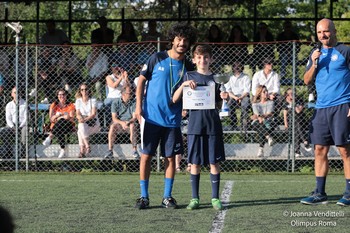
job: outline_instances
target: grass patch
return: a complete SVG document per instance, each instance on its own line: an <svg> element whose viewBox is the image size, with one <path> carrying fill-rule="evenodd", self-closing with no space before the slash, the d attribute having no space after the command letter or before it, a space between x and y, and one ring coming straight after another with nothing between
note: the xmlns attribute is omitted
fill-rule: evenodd
<svg viewBox="0 0 350 233"><path fill-rule="evenodd" d="M140 211L134 208L135 201L139 194L139 174L125 173L92 173L88 170L81 173L0 173L0 187L1 205L9 209L15 218L16 233L49 232L185 232L208 232L217 212L210 206L211 194L211 188L209 173L203 172L201 176L200 190L201 208L192 212L185 209L191 197L189 175L185 173L177 174L172 195L177 199L180 208L176 210L168 210L160 207L163 191L163 174L152 173L150 184L150 194L151 208ZM291 174L269 174L252 172L251 174L222 173L221 191L225 188L225 181L233 181L232 194L226 208L223 232L347 232L349 225L348 220L350 209L338 207L335 203L341 196L344 189L344 175L330 174L327 180L327 191L331 204L319 206L306 206L299 203L300 199L304 197L314 188L315 179L313 175ZM328 211L343 212L344 216L335 218L314 216L310 217L291 217L292 213L300 212L305 213L314 211L324 213ZM335 227L316 226L308 228L301 226L292 226L293 221L306 222L332 221L336 223Z"/></svg>

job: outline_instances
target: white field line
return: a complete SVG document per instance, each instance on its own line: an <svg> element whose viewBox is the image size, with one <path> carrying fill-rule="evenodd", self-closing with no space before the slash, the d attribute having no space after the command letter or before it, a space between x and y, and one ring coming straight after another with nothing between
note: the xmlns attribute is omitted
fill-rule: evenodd
<svg viewBox="0 0 350 233"><path fill-rule="evenodd" d="M225 216L228 209L225 207L228 205L232 191L234 181L226 181L225 184L225 186L222 192L221 196L220 200L221 199L224 209L221 211L217 212L213 220L211 228L209 231L209 233L218 233L222 232L224 225Z"/></svg>

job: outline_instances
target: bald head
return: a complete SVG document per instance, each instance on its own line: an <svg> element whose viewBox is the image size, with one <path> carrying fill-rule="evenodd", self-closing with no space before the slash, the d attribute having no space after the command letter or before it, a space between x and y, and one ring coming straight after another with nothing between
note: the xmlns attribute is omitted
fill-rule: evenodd
<svg viewBox="0 0 350 233"><path fill-rule="evenodd" d="M335 46L337 42L335 25L334 24L332 20L328 19L323 19L319 21L317 25L317 35L318 39L322 44L326 48Z"/></svg>

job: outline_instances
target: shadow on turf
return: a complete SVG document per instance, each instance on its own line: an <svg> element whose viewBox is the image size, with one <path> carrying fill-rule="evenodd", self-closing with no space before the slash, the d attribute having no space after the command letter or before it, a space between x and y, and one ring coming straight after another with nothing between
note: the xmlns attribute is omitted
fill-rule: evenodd
<svg viewBox="0 0 350 233"><path fill-rule="evenodd" d="M307 196L303 196L301 197L280 198L276 199L265 199L257 200L245 201L241 201L223 202L224 209L228 209L240 207L251 206L273 205L286 204L300 204L300 200ZM328 196L328 201L329 201L331 205L333 201L335 203L341 198L341 195L331 195L333 196ZM211 204L212 203L201 203L199 209L211 209L213 208ZM150 206L146 209L167 209L165 208L164 208L160 205L152 205L154 206ZM178 205L178 209L186 209L187 205L187 204L183 205Z"/></svg>
<svg viewBox="0 0 350 233"><path fill-rule="evenodd" d="M300 197L293 197L287 198L269 199L254 200L246 201L237 201L225 203L225 208L229 209L239 207L251 206L270 205L289 204L300 204L301 199L306 197L307 196L304 196ZM334 204L343 196L341 195L331 195L333 196L328 196L328 200L330 203L334 202Z"/></svg>

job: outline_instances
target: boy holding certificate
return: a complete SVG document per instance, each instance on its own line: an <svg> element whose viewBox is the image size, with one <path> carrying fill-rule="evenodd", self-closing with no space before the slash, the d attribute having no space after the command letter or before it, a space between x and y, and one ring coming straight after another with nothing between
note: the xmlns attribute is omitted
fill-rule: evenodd
<svg viewBox="0 0 350 233"><path fill-rule="evenodd" d="M201 109L189 109L189 119L187 135L188 145L188 161L191 165L191 175L192 199L187 207L188 210L199 209L199 190L200 172L201 166L210 164L210 177L212 188L212 205L214 209L219 210L223 208L219 198L220 172L219 162L225 160L225 156L222 129L222 125L220 119L218 110L214 108L209 109L206 105ZM217 105L222 101L220 95L219 85L214 82L213 73L208 69L213 60L212 57L212 48L208 45L196 45L192 51L192 60L198 70L189 72L183 77L184 81L180 87L176 91L173 96L173 102L181 101L180 100L182 96L184 87L189 86L194 92L197 86L215 86L215 94L211 96L214 98Z"/></svg>

